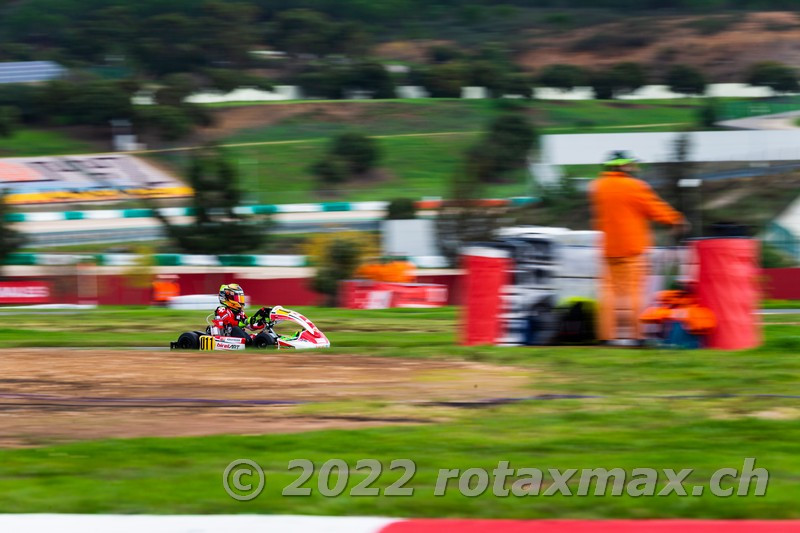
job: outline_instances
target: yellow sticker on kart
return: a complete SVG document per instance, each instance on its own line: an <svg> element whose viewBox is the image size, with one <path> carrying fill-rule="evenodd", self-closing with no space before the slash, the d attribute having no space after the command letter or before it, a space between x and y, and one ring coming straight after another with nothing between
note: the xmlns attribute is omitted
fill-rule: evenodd
<svg viewBox="0 0 800 533"><path fill-rule="evenodd" d="M233 351L245 349L245 339L238 337L218 337L207 335L200 336L200 351L224 350Z"/></svg>

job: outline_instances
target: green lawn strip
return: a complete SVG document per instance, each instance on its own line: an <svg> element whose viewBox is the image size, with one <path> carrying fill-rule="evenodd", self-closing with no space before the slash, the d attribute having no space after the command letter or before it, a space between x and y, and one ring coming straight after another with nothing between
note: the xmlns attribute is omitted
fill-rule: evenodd
<svg viewBox="0 0 800 533"><path fill-rule="evenodd" d="M0 144L0 157L15 157L36 156L81 153L91 153L97 151L92 145L69 136L59 130L43 130L27 128L18 128L10 137L4 138Z"/></svg>
<svg viewBox="0 0 800 533"><path fill-rule="evenodd" d="M770 324L770 323L789 324L800 324L800 311L795 313L777 314L765 314L761 316L761 320L765 323Z"/></svg>
<svg viewBox="0 0 800 533"><path fill-rule="evenodd" d="M247 513L421 517L551 518L799 518L800 485L796 483L800 462L794 443L800 438L800 427L795 420L768 419L751 410L724 417L715 414L728 401L700 402L557 400L487 408L450 423L260 436L226 436L195 438L107 440L29 449L0 449L0 512L157 513ZM501 461L508 461L512 468L566 469L623 468L629 476L634 468L696 469L686 486L707 485L703 497L554 496L496 497L490 491L472 499L458 494L456 482L451 481L443 498L432 495L439 468L481 468L491 471ZM380 459L385 469L374 486L383 489L400 477L402 470L388 471L392 459L411 459L417 463L416 475L407 486L416 490L412 497L355 497L346 494L367 472L352 474L344 495L332 498L319 495L317 472L305 486L313 487L311 497L281 497L281 490L297 478L299 471L287 471L290 459L312 460L318 468L328 459L342 459L352 468L360 458ZM770 471L770 483L766 496L718 498L708 492L708 479L717 468L741 468L745 457L756 457L758 466ZM242 458L254 460L264 468L267 488L251 502L235 502L222 489L222 472L231 461ZM752 407L763 411L788 402L776 400ZM569 485L573 493L578 490L577 475ZM661 473L659 488L667 481ZM545 476L545 489L552 478ZM335 473L328 484L335 485Z"/></svg>
<svg viewBox="0 0 800 533"><path fill-rule="evenodd" d="M766 300L762 302L761 307L764 309L800 309L800 300Z"/></svg>

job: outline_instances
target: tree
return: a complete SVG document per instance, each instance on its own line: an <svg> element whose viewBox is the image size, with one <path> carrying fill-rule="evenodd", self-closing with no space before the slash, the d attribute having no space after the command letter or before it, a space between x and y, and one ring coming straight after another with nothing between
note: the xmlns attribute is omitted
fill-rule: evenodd
<svg viewBox="0 0 800 533"><path fill-rule="evenodd" d="M0 269L8 256L22 246L25 240L22 234L14 230L10 225L6 219L9 210L5 199L5 195L2 189L0 189Z"/></svg>
<svg viewBox="0 0 800 533"><path fill-rule="evenodd" d="M538 76L538 81L541 86L561 89L565 91L571 90L575 87L585 85L587 79L587 75L584 69L572 65L560 64L554 64L544 67Z"/></svg>
<svg viewBox="0 0 800 533"><path fill-rule="evenodd" d="M324 249L312 281L312 287L318 292L326 296L325 303L329 306L336 306L340 283L345 280L352 279L361 261L361 250L360 241L335 236Z"/></svg>
<svg viewBox="0 0 800 533"><path fill-rule="evenodd" d="M675 65L669 71L666 76L665 81L671 91L681 94L692 95L701 95L705 93L707 84L705 76L698 70L687 65Z"/></svg>
<svg viewBox="0 0 800 533"><path fill-rule="evenodd" d="M527 99L532 97L532 91L534 84L532 79L528 75L520 73L509 74L504 81L502 92L506 95L517 95Z"/></svg>
<svg viewBox="0 0 800 533"><path fill-rule="evenodd" d="M529 151L538 146L538 137L533 124L522 114L506 114L497 118L491 123L488 134L487 143L496 156L495 170L500 173L525 166Z"/></svg>
<svg viewBox="0 0 800 533"><path fill-rule="evenodd" d="M209 56L208 61L216 64L245 67L249 61L249 53L259 42L257 28L257 7L251 3L210 0L200 5L200 17L199 24L203 29L198 39Z"/></svg>
<svg viewBox="0 0 800 533"><path fill-rule="evenodd" d="M186 73L173 73L164 77L162 81L162 86L155 92L155 99L157 103L161 105L180 106L186 98L201 87L198 81L193 75Z"/></svg>
<svg viewBox="0 0 800 533"><path fill-rule="evenodd" d="M238 173L236 167L220 147L209 145L193 155L190 161L188 172L189 183L195 192L192 201L194 221L188 225L174 226L157 210L153 210L165 227L168 235L182 251L189 253L222 254L253 253L262 246L270 229L271 221L267 216L254 216L246 217L237 213L235 209L240 203L241 192L238 187Z"/></svg>
<svg viewBox="0 0 800 533"><path fill-rule="evenodd" d="M589 76L589 84L592 88L595 99L602 100L606 100L613 99L615 94L615 82L610 72L606 70L592 71Z"/></svg>
<svg viewBox="0 0 800 533"><path fill-rule="evenodd" d="M210 61L209 53L201 39L206 31L199 18L175 12L150 16L141 21L137 33L137 38L132 40L132 55L151 72L160 75L179 72L191 71L208 65Z"/></svg>
<svg viewBox="0 0 800 533"><path fill-rule="evenodd" d="M484 59L470 61L466 66L467 78L466 83L471 86L485 87L495 99L503 95L510 73L501 63Z"/></svg>
<svg viewBox="0 0 800 533"><path fill-rule="evenodd" d="M763 61L755 64L751 66L747 76L747 83L754 86L768 87L777 93L790 92L797 92L800 88L795 70L788 66L778 62L770 61Z"/></svg>
<svg viewBox="0 0 800 533"><path fill-rule="evenodd" d="M403 220L416 218L416 204L414 200L410 198L395 198L390 201L387 208L386 219L389 220Z"/></svg>
<svg viewBox="0 0 800 533"><path fill-rule="evenodd" d="M437 243L439 248L451 266L458 266L458 259L462 248L470 242L483 242L491 240L493 231L498 227L506 210L502 208L483 206L478 200L483 197L483 183L479 178L480 170L475 168L474 164L483 165L482 160L469 157L464 158L463 166L451 176L447 200L443 201L435 219ZM477 146L470 151L476 151Z"/></svg>
<svg viewBox="0 0 800 533"><path fill-rule="evenodd" d="M633 92L646 84L647 80L646 74L640 65L636 63L628 62L617 64L607 69L597 70L592 72L589 77L589 83L597 99L612 99L623 93Z"/></svg>
<svg viewBox="0 0 800 533"><path fill-rule="evenodd" d="M432 47L427 50L428 59L435 63L446 63L463 58L463 52L457 47L446 45L437 45Z"/></svg>
<svg viewBox="0 0 800 533"><path fill-rule="evenodd" d="M135 121L138 128L156 132L161 140L166 141L175 141L187 136L192 131L193 123L191 118L183 107L164 105L155 105L151 106L142 106L142 108L137 110Z"/></svg>
<svg viewBox="0 0 800 533"><path fill-rule="evenodd" d="M465 156L467 171L478 180L484 182L493 182L500 181L510 171L525 167L530 150L538 145L538 136L534 127L524 115L508 113L497 117L490 125L482 140L468 150Z"/></svg>
<svg viewBox="0 0 800 533"><path fill-rule="evenodd" d="M461 94L461 88L466 85L467 81L464 65L457 62L453 62L439 65L435 65L426 69L415 71L412 74L415 84L423 86L433 98L458 98Z"/></svg>
<svg viewBox="0 0 800 533"><path fill-rule="evenodd" d="M296 76L296 84L300 86L307 97L319 97L331 99L338 99L343 97L343 92L346 88L349 74L348 70L342 67L324 64L312 67Z"/></svg>
<svg viewBox="0 0 800 533"><path fill-rule="evenodd" d="M334 184L343 182L353 178L363 176L373 169L380 158L380 150L375 140L362 134L350 132L338 135L330 145L324 158L312 166L312 172L325 182Z"/></svg>
<svg viewBox="0 0 800 533"><path fill-rule="evenodd" d="M395 85L390 74L382 64L375 62L365 62L357 65L350 70L346 84L350 89L368 91L373 98L393 98L396 96L395 91Z"/></svg>
<svg viewBox="0 0 800 533"><path fill-rule="evenodd" d="M17 125L20 113L16 107L8 106L0 106L0 138L8 138L12 136Z"/></svg>
<svg viewBox="0 0 800 533"><path fill-rule="evenodd" d="M280 12L270 26L268 33L268 41L278 49L294 55L305 53L321 56L330 52L329 41L329 36L334 24L328 17L321 13L310 9L300 8Z"/></svg>
<svg viewBox="0 0 800 533"><path fill-rule="evenodd" d="M718 120L718 107L716 101L710 98L697 110L697 121L700 126L708 128L715 127Z"/></svg>
<svg viewBox="0 0 800 533"><path fill-rule="evenodd" d="M366 55L372 42L372 38L364 26L355 22L347 21L337 25L334 25L330 32L329 39L329 43L331 50L349 57L362 57Z"/></svg>

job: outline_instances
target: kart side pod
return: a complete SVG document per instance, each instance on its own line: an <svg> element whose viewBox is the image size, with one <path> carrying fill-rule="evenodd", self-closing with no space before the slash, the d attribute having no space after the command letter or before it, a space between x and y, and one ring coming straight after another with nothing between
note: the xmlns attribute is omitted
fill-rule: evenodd
<svg viewBox="0 0 800 533"><path fill-rule="evenodd" d="M226 337L206 335L202 335L200 338L200 351L225 350L245 350L245 339L238 337Z"/></svg>

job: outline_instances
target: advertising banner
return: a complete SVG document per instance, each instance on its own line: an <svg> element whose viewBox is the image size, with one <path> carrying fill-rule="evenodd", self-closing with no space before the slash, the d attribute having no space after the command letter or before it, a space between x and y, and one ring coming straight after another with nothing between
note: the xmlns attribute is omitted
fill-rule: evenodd
<svg viewBox="0 0 800 533"><path fill-rule="evenodd" d="M0 304L37 304L50 303L52 296L52 287L50 283L39 281L0 281Z"/></svg>
<svg viewBox="0 0 800 533"><path fill-rule="evenodd" d="M79 201L103 201L142 197L157 198L187 196L192 194L192 190L172 176L140 158L123 154L99 154L93 155L11 158L0 159L0 186L7 194L6 201L12 204L40 204Z"/></svg>

